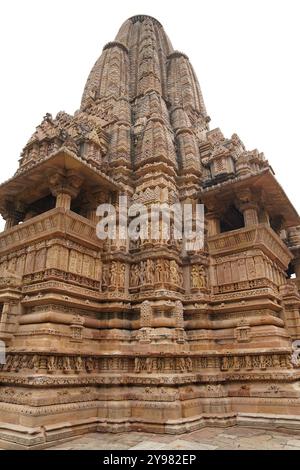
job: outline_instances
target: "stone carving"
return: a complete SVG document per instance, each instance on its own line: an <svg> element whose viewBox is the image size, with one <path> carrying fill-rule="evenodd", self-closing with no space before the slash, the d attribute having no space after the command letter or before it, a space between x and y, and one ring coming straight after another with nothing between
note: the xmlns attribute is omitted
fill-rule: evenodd
<svg viewBox="0 0 300 470"><path fill-rule="evenodd" d="M108 284L110 289L113 290L124 290L125 286L125 274L126 270L125 265L126 264L114 261L111 263L109 275L106 268L104 271L103 284L103 285L107 285L108 282Z"/></svg>
<svg viewBox="0 0 300 470"><path fill-rule="evenodd" d="M174 260L169 261L164 259L147 259L146 261L142 261L138 264L132 265L130 271L130 287L139 287L147 285L152 285L155 283L170 283L176 286L182 286L183 282L183 276L182 271Z"/></svg>
<svg viewBox="0 0 300 470"><path fill-rule="evenodd" d="M300 367L300 340L297 340L292 343L293 351L291 360L292 364L296 367Z"/></svg>
<svg viewBox="0 0 300 470"><path fill-rule="evenodd" d="M56 360L54 356L50 356L49 358L48 356L47 363L47 369L48 373L53 373L55 371L56 367Z"/></svg>
<svg viewBox="0 0 300 470"><path fill-rule="evenodd" d="M66 356L64 356L62 361L63 367L63 371L64 373L68 373L71 372L71 365L70 358Z"/></svg>
<svg viewBox="0 0 300 470"><path fill-rule="evenodd" d="M238 342L249 342L250 340L250 328L246 321L244 320L246 319L241 319L238 326L235 331L235 336Z"/></svg>
<svg viewBox="0 0 300 470"><path fill-rule="evenodd" d="M149 301L144 301L141 306L141 327L151 327L152 325L152 309L151 305Z"/></svg>
<svg viewBox="0 0 300 470"><path fill-rule="evenodd" d="M207 275L204 266L200 265L202 266L193 265L191 269L191 288L193 289L197 289L206 288L207 286Z"/></svg>
<svg viewBox="0 0 300 470"><path fill-rule="evenodd" d="M138 15L126 21L115 40L106 44L87 81L80 108L73 116L61 111L55 116L47 113L22 151L19 168L15 176L0 186L0 211L6 221L5 230L0 235L0 339L7 343L6 364L0 364L0 441L13 441L23 446L44 445L67 433L69 437L88 428L84 423L105 411L98 424L100 430L134 429L132 407L136 407L141 427L147 431L154 417L157 431L180 432L202 426L209 415L226 426L235 424L235 413L247 409L248 414L299 415L299 362L298 341L300 330L299 258L299 217L276 181L269 163L259 150L248 151L235 133L229 139L218 129L209 129L209 118L195 74L187 56L174 50L160 22L146 15ZM97 236L97 205L110 202L117 208L120 195L128 195L128 201L145 205L203 203L205 207L204 247L191 250L171 232L169 239L164 236L164 227L160 220L158 236L150 232L148 238L101 240ZM176 225L175 215L170 213L170 228ZM31 432L43 423L42 435ZM9 431L21 423L18 433ZM287 279L295 270L296 278Z"/></svg>
<svg viewBox="0 0 300 470"><path fill-rule="evenodd" d="M176 327L179 328L184 328L184 324L183 311L184 313L182 302L180 301L178 301L175 303L174 314L176 322Z"/></svg>

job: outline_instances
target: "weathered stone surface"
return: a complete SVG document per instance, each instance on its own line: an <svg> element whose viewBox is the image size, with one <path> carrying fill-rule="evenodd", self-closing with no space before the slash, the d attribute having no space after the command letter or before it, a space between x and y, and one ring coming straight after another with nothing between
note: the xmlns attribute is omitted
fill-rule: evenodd
<svg viewBox="0 0 300 470"><path fill-rule="evenodd" d="M291 435L284 433L275 432L271 430L267 431L251 428L246 428L239 426L234 426L237 435L234 439L222 438L221 435L224 434L220 428L203 428L199 436L200 431L188 433L178 439L178 437L170 435L156 435L145 433L135 433L136 444L134 447L130 442L126 442L128 437L130 439L131 433L114 435L114 440L112 441L109 435L105 433L101 436L101 442L98 434L89 434L84 438L80 437L70 442L52 447L50 449L74 450L89 449L93 450L100 449L115 450L120 449L137 450L135 449L160 450L218 450L222 449L227 450L240 450L244 449L255 450L297 450L297 446L287 445L291 439ZM249 437L243 437L245 431Z"/></svg>
<svg viewBox="0 0 300 470"><path fill-rule="evenodd" d="M287 441L287 445L290 446L296 447L300 448L300 439L295 439Z"/></svg>
<svg viewBox="0 0 300 470"><path fill-rule="evenodd" d="M0 366L0 441L20 448L45 447L81 434L101 432L124 433L128 431L179 434L194 430L201 437L204 425L231 427L238 421L251 426L300 428L299 360L300 306L299 284L300 266L300 223L298 215L278 183L268 162L258 150L248 151L236 133L227 139L219 129L209 129L209 119L198 82L187 55L174 50L160 22L148 16L140 15L129 19L123 24L115 40L107 44L88 77L80 108L73 116L60 111L54 119L48 112L22 151L19 169L11 179L0 186L0 210L7 223L0 237L0 338L7 346L6 363ZM96 235L97 208L100 203L117 203L119 195L127 195L130 202L146 204L204 203L206 216L203 247L192 247L176 239L100 240ZM256 445L256 440L246 430L242 444ZM234 440L229 430L219 440ZM127 445L141 445L133 439ZM289 279L293 271L298 277Z"/></svg>

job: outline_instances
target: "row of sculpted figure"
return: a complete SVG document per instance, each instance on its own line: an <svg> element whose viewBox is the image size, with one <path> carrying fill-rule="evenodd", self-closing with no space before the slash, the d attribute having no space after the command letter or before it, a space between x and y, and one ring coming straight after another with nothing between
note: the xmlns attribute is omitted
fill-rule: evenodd
<svg viewBox="0 0 300 470"><path fill-rule="evenodd" d="M183 277L182 268L178 266L175 260L161 259L148 259L137 264L132 265L130 275L130 286L135 287L146 284L163 283L172 283L178 286L183 286Z"/></svg>
<svg viewBox="0 0 300 470"><path fill-rule="evenodd" d="M158 259L148 259L131 265L130 272L130 287L137 287L145 285L152 285L158 283L170 283L180 287L183 287L183 271L181 266L174 260L160 258ZM107 264L103 266L101 280L101 289L104 290L109 287L118 290L124 290L126 279L126 264L118 261L114 261L109 265ZM208 284L206 268L202 265L193 265L191 269L190 282L191 288L196 289L207 288Z"/></svg>
<svg viewBox="0 0 300 470"><path fill-rule="evenodd" d="M208 287L207 277L207 273L205 267L202 265L193 265L191 269L191 288L195 289L199 289Z"/></svg>
<svg viewBox="0 0 300 470"><path fill-rule="evenodd" d="M136 357L134 364L134 372L139 373L145 371L148 373L157 372L163 372L165 369L165 363L164 358L150 358L152 357L142 358ZM172 366L171 370L175 371L179 371L180 373L187 372L193 372L193 363L191 357L179 357L172 360Z"/></svg>
<svg viewBox="0 0 300 470"><path fill-rule="evenodd" d="M116 290L123 290L125 287L126 267L125 263L117 261L113 261L110 265L106 264L103 266L102 270L101 291L108 287Z"/></svg>

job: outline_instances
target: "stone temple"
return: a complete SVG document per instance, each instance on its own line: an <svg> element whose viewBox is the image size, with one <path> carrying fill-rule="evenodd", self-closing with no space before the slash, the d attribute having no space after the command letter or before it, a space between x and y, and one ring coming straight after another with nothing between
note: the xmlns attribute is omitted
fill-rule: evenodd
<svg viewBox="0 0 300 470"><path fill-rule="evenodd" d="M271 166L259 150L247 150L238 136L225 137L219 129L209 129L209 119L195 73L187 56L173 48L161 24L151 16L137 15L125 21L113 42L106 43L87 80L80 108L73 116L60 111L54 119L48 112L22 151L18 169L13 177L0 186L0 209L6 224L0 238L0 339L6 344L6 362L0 366L0 446L19 448L46 446L69 437L89 432L136 430L171 433L181 433L209 425L230 426L238 423L294 429L300 429L300 371L299 366L300 322L300 222L298 214L275 178ZM118 204L119 195L126 195L133 203L202 203L205 207L205 240L203 249L187 250L179 240L101 240L96 235L97 207L102 202Z"/></svg>

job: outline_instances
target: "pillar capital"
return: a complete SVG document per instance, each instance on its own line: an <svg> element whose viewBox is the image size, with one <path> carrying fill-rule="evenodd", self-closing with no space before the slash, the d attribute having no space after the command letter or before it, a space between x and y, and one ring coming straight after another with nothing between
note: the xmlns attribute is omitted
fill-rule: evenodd
<svg viewBox="0 0 300 470"><path fill-rule="evenodd" d="M49 187L52 195L56 197L56 207L61 207L66 209L70 209L71 205L71 200L77 197L83 182L83 178L76 172L70 170L65 172L57 172L52 174L49 178Z"/></svg>
<svg viewBox="0 0 300 470"><path fill-rule="evenodd" d="M259 206L257 202L255 197L250 189L246 188L239 190L236 194L236 199L235 204L238 209L243 213L245 227L253 226L258 225L259 221L258 214L259 210Z"/></svg>
<svg viewBox="0 0 300 470"><path fill-rule="evenodd" d="M208 235L209 237L212 236L219 234L221 230L220 227L220 216L219 212L215 211L211 211L207 213L206 213L205 217L207 221L207 225Z"/></svg>
<svg viewBox="0 0 300 470"><path fill-rule="evenodd" d="M69 194L73 199L77 196L80 190L81 186L83 182L83 178L76 172L72 171L68 171L63 173L61 172L57 172L53 174L49 177L49 185L52 195L56 196L61 193Z"/></svg>
<svg viewBox="0 0 300 470"><path fill-rule="evenodd" d="M291 226L288 230L288 240L291 247L295 247L300 246L300 225L292 227Z"/></svg>
<svg viewBox="0 0 300 470"><path fill-rule="evenodd" d="M26 206L22 203L19 201L17 201L5 200L0 209L2 217L6 222L4 230L6 230L18 224L23 218L26 211Z"/></svg>

